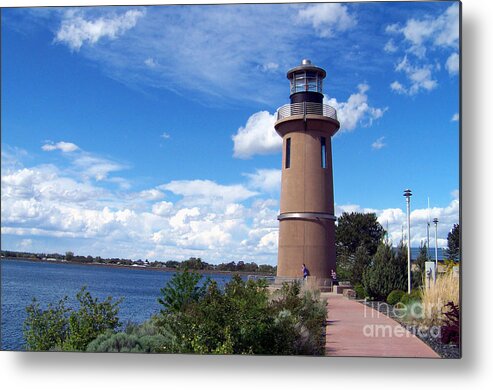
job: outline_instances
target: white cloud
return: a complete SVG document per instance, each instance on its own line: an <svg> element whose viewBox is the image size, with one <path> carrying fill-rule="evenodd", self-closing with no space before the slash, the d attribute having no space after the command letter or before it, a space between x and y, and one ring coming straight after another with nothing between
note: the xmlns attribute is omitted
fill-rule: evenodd
<svg viewBox="0 0 493 390"><path fill-rule="evenodd" d="M109 174L115 172L120 171L126 168L124 165L110 160L106 158L101 157L88 153L84 153L74 158L72 163L79 171L83 176L89 178L93 178L98 181L107 180Z"/></svg>
<svg viewBox="0 0 493 390"><path fill-rule="evenodd" d="M393 53L397 51L398 49L395 45L394 41L391 38L386 44L384 47L384 51L388 52L389 53Z"/></svg>
<svg viewBox="0 0 493 390"><path fill-rule="evenodd" d="M390 84L391 90L392 90L399 93L406 93L406 89L405 88L402 84L397 81L395 81Z"/></svg>
<svg viewBox="0 0 493 390"><path fill-rule="evenodd" d="M169 133L165 132L163 132L160 137L166 140L166 139L170 139L171 137Z"/></svg>
<svg viewBox="0 0 493 390"><path fill-rule="evenodd" d="M280 190L281 182L281 170L277 169L257 169L255 173L252 174L248 173L244 174L249 180L249 185L251 188L260 190L264 192L275 192Z"/></svg>
<svg viewBox="0 0 493 390"><path fill-rule="evenodd" d="M66 17L62 20L61 25L56 34L54 41L59 43L63 43L70 47L72 51L79 51L83 44L86 43L93 45L98 42L101 38L105 37L109 39L115 39L136 25L139 18L143 16L144 12L140 10L130 10L122 14L107 18L101 17L94 20L87 20L80 16L72 10L66 12Z"/></svg>
<svg viewBox="0 0 493 390"><path fill-rule="evenodd" d="M459 121L460 118L459 113L456 113L452 116L451 121Z"/></svg>
<svg viewBox="0 0 493 390"><path fill-rule="evenodd" d="M152 206L152 212L157 215L164 216L166 216L170 214L170 213L173 209L173 203L165 201L160 201L162 202L157 203Z"/></svg>
<svg viewBox="0 0 493 390"><path fill-rule="evenodd" d="M391 83L391 89L395 92L403 94L414 95L423 91L431 91L439 85L433 72L438 71L442 68L441 60L435 58L439 54L453 51L449 56L445 64L446 68L451 75L456 75L459 69L459 64L457 51L459 39L459 9L458 4L453 4L442 13L434 17L426 15L419 19L411 18L402 25L392 24L386 27L386 32L402 38L400 44L396 45L394 39L389 40L384 50L390 53L402 50L404 55L395 68L396 72L404 72L409 82L408 87L399 82Z"/></svg>
<svg viewBox="0 0 493 390"><path fill-rule="evenodd" d="M138 195L139 198L143 200L148 200L152 201L161 199L166 195L160 191L156 189L148 189L150 190L145 190L140 192Z"/></svg>
<svg viewBox="0 0 493 390"><path fill-rule="evenodd" d="M155 68L158 64L154 58L150 57L144 61L144 64L150 68Z"/></svg>
<svg viewBox="0 0 493 390"><path fill-rule="evenodd" d="M169 191L187 198L194 198L197 202L199 197L206 202L210 202L219 200L227 203L239 201L243 201L256 195L258 193L249 190L242 185L238 184L234 185L221 185L209 180L180 180L176 181L172 181L169 183L161 185L160 188Z"/></svg>
<svg viewBox="0 0 493 390"><path fill-rule="evenodd" d="M409 19L402 27L397 24L387 26L386 32L396 34L402 34L406 42L411 46L407 50L419 57L424 57L427 49L426 43L433 47L448 48L455 48L458 46L459 32L459 9L458 4L453 4L442 14L434 18L430 16L426 16L421 19Z"/></svg>
<svg viewBox="0 0 493 390"><path fill-rule="evenodd" d="M261 65L260 68L262 71L267 72L273 72L278 70L279 68L279 64L274 62L269 62Z"/></svg>
<svg viewBox="0 0 493 390"><path fill-rule="evenodd" d="M282 147L282 138L276 132L274 126L276 119L276 114L271 114L266 111L260 111L250 116L245 126L239 128L236 134L232 136L234 147L234 157L244 159L249 158L257 154L269 154L279 152Z"/></svg>
<svg viewBox="0 0 493 390"><path fill-rule="evenodd" d="M273 200L256 200L251 203L241 203L258 194L241 184L224 185L205 180L177 181L168 183L158 188L129 193L121 190L115 191L102 188L100 181L91 184L71 169L62 170L52 165L43 165L27 168L11 164L11 168L2 175L1 207L2 219L2 240L8 240L12 249L22 250L21 240L33 240L37 238L45 242L42 250L50 252L73 250L77 253L112 257L139 258L152 253L155 259L185 259L191 256L199 256L210 262L246 260L274 264L276 260L276 247L270 242L268 233L277 231L278 202ZM165 201L151 202L163 196L163 189L183 197L175 203ZM265 173L265 180L259 180L262 174L259 170L257 182L269 187L269 173ZM259 233L249 236L251 229ZM248 244L241 244L247 238Z"/></svg>
<svg viewBox="0 0 493 390"><path fill-rule="evenodd" d="M452 53L448 58L446 62L445 66L450 75L454 75L458 73L459 71L459 54L457 53Z"/></svg>
<svg viewBox="0 0 493 390"><path fill-rule="evenodd" d="M336 3L327 3L323 4L310 5L298 12L298 21L301 23L311 24L319 36L326 38L332 37L334 35L334 31L345 31L355 26L356 24L356 20L354 16L348 13L348 8L344 5Z"/></svg>
<svg viewBox="0 0 493 390"><path fill-rule="evenodd" d="M57 143L52 143L50 142L43 145L42 148L43 151L52 151L59 150L63 152L73 152L79 150L79 148L76 144L68 142L61 141Z"/></svg>
<svg viewBox="0 0 493 390"><path fill-rule="evenodd" d="M432 66L428 65L418 66L412 65L407 55L394 67L397 72L404 72L410 82L410 86L407 88L395 80L391 85L391 89L396 92L410 95L414 95L423 90L431 91L439 85L436 80L432 78Z"/></svg>
<svg viewBox="0 0 493 390"><path fill-rule="evenodd" d="M329 99L324 96L324 103L328 104L336 109L339 122L341 123L341 131L349 131L353 130L358 126L371 126L374 120L381 118L387 109L388 108L377 108L373 107L368 104L368 96L366 92L370 89L367 84L360 84L358 87L358 92L350 95L350 96L346 102L339 102L334 98Z"/></svg>
<svg viewBox="0 0 493 390"><path fill-rule="evenodd" d="M379 150L386 146L386 142L385 144L384 141L385 137L382 136L372 143L372 145L371 145L374 150Z"/></svg>

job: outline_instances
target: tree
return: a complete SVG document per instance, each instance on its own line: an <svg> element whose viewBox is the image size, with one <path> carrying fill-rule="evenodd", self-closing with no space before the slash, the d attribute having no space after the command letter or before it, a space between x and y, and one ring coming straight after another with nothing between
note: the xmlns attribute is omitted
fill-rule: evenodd
<svg viewBox="0 0 493 390"><path fill-rule="evenodd" d="M68 261L69 261L73 260L74 256L74 253L70 251L67 251L65 255L65 259Z"/></svg>
<svg viewBox="0 0 493 390"><path fill-rule="evenodd" d="M423 284L425 273L425 263L429 260L428 255L428 250L426 244L420 247L420 251L416 260L415 264L417 268L412 275L412 287L415 288L422 286Z"/></svg>
<svg viewBox="0 0 493 390"><path fill-rule="evenodd" d="M368 254L367 250L364 245L360 245L357 249L353 257L351 273L350 281L354 287L357 284L361 284L363 279L363 273L366 268L371 262L371 258Z"/></svg>
<svg viewBox="0 0 493 390"><path fill-rule="evenodd" d="M193 302L198 302L200 298L204 296L207 290L207 286L210 282L209 278L202 286L198 285L202 277L199 273L189 272L186 268L183 272L175 274L165 287L160 290L162 295L157 301L165 308L160 311L164 314L168 312L178 312L184 309L189 304Z"/></svg>
<svg viewBox="0 0 493 390"><path fill-rule="evenodd" d="M340 279L349 279L354 285L362 282L364 268L370 263L370 260L375 253L379 244L383 239L385 232L378 221L375 213L353 213L343 213L339 219L335 229L336 241L337 263L337 272Z"/></svg>
<svg viewBox="0 0 493 390"><path fill-rule="evenodd" d="M459 224L454 224L452 230L448 233L447 240L447 250L446 252L449 259L455 261L460 260L460 228Z"/></svg>
<svg viewBox="0 0 493 390"><path fill-rule="evenodd" d="M407 261L403 262L405 250L405 246L402 243L395 254L390 244L385 242L381 242L377 249L377 251L370 264L363 273L363 284L366 291L370 296L376 299L383 300L387 297L390 292L394 290L405 290L407 287L407 273L406 269Z"/></svg>
<svg viewBox="0 0 493 390"><path fill-rule="evenodd" d="M384 237L385 231L378 221L375 213L359 213L355 212L349 213L344 212L338 219L335 231L337 252L339 256L341 253L354 254L359 246L363 246L366 250L371 258L376 252L379 244Z"/></svg>

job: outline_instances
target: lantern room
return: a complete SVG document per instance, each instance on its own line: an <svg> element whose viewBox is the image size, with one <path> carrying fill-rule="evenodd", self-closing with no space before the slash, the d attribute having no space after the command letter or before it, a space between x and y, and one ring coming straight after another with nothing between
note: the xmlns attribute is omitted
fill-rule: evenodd
<svg viewBox="0 0 493 390"><path fill-rule="evenodd" d="M286 77L290 80L290 95L291 103L310 102L322 103L323 99L323 80L326 76L326 72L321 68L312 65L311 61L307 59L303 59L300 65L289 70Z"/></svg>

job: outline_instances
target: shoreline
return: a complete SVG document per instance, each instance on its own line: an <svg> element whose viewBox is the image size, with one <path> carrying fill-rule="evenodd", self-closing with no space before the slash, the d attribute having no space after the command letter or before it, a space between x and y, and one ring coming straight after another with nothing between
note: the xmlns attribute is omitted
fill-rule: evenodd
<svg viewBox="0 0 493 390"><path fill-rule="evenodd" d="M70 261L50 260L27 258L0 257L0 261L6 260L17 261L28 261L40 263L55 264L65 265L66 264L74 265L91 266L105 268L128 269L148 271L169 272L179 272L184 270L182 269L171 268L165 267L150 267L142 266L120 265L114 264L92 263L87 263ZM275 275L266 273L258 272L234 271L206 270L194 270L192 269L188 271L193 271L202 274L208 275L209 274L217 274L232 275L236 274L241 275L270 276L275 277Z"/></svg>

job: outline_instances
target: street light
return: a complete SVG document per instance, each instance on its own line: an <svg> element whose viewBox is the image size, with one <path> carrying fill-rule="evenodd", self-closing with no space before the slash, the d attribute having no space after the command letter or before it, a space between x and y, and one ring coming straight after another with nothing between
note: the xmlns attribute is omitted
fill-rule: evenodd
<svg viewBox="0 0 493 390"><path fill-rule="evenodd" d="M410 189L405 189L404 194L402 195L406 197L407 209L407 217L408 239L408 243L407 247L408 253L408 294L412 293L411 292L411 245L410 224L410 198L412 195L412 193Z"/></svg>
<svg viewBox="0 0 493 390"><path fill-rule="evenodd" d="M433 222L435 225L435 280L436 282L436 277L438 270L438 256L437 237L437 228L438 222L439 222L437 218L434 218Z"/></svg>

